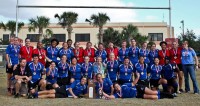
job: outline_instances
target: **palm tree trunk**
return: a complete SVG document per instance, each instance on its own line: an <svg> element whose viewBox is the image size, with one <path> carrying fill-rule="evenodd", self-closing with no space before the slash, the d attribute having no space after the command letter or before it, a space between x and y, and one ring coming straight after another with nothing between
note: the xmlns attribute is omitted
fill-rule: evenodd
<svg viewBox="0 0 200 106"><path fill-rule="evenodd" d="M42 41L43 37L43 29L39 29L39 33L38 40L41 41Z"/></svg>
<svg viewBox="0 0 200 106"><path fill-rule="evenodd" d="M71 34L73 29L72 26L68 26L67 29L68 35L68 39L71 39Z"/></svg>
<svg viewBox="0 0 200 106"><path fill-rule="evenodd" d="M102 42L103 44L103 27L100 27L99 30L99 38L101 39L99 39L101 44Z"/></svg>
<svg viewBox="0 0 200 106"><path fill-rule="evenodd" d="M68 39L71 39L71 32L68 32Z"/></svg>

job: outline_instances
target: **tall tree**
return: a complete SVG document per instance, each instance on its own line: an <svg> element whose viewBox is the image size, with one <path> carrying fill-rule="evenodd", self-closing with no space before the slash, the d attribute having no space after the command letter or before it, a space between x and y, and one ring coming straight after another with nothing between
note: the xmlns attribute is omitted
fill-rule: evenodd
<svg viewBox="0 0 200 106"><path fill-rule="evenodd" d="M139 32L137 27L131 24L130 24L125 27L123 29L121 33L122 35L122 39L127 41L128 43L130 40L131 39L135 39L137 42L138 46L141 46L142 43L148 40L148 37L146 36L141 35Z"/></svg>
<svg viewBox="0 0 200 106"><path fill-rule="evenodd" d="M74 12L63 12L61 15L55 14L55 16L53 17L58 18L58 22L59 20L58 24L60 24L64 29L67 28L68 35L68 39L71 39L72 29L73 31L72 25L77 22L78 16L78 14Z"/></svg>
<svg viewBox="0 0 200 106"><path fill-rule="evenodd" d="M37 28L39 32L38 31L39 34L38 39L39 37L39 41L43 41L42 40L44 36L44 33L43 35L44 32L43 31L46 27L47 29L50 23L50 19L48 17L42 16L36 16L38 17L29 19L29 32L34 31L34 33Z"/></svg>
<svg viewBox="0 0 200 106"><path fill-rule="evenodd" d="M92 24L94 26L99 27L99 40L102 44L103 42L103 27L109 20L110 22L110 20L109 16L105 13L100 13L96 14L92 14L89 21L88 19L84 20L91 23L89 24Z"/></svg>
<svg viewBox="0 0 200 106"><path fill-rule="evenodd" d="M108 46L109 42L113 42L115 46L116 46L120 47L121 45L121 41L122 43L119 31L112 29L114 28L109 27L108 29L104 30L103 37L104 35L103 39L104 45L107 46Z"/></svg>
<svg viewBox="0 0 200 106"><path fill-rule="evenodd" d="M9 21L5 24L2 22L0 24L0 30L2 27L5 31L7 30L11 31L10 32L11 37L14 37L16 35L14 34L16 30L16 21L13 21L11 20ZM22 22L18 22L18 33L24 25L24 23Z"/></svg>

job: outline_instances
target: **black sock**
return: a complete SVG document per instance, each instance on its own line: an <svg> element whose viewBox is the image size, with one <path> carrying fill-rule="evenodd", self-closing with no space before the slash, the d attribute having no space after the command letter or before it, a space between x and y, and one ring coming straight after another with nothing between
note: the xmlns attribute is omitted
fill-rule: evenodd
<svg viewBox="0 0 200 106"><path fill-rule="evenodd" d="M168 93L162 92L160 92L160 98L174 98L174 96Z"/></svg>

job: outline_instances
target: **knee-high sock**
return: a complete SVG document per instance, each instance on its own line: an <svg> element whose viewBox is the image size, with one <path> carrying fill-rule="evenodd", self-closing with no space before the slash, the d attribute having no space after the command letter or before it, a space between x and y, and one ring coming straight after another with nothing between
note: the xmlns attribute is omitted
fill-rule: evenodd
<svg viewBox="0 0 200 106"><path fill-rule="evenodd" d="M174 89L174 93L177 93L178 85L178 83L176 81L173 85Z"/></svg>

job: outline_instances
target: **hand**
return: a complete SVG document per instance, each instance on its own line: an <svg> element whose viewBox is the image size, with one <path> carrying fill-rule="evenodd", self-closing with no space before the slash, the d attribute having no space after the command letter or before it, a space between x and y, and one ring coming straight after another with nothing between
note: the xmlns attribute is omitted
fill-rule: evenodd
<svg viewBox="0 0 200 106"><path fill-rule="evenodd" d="M30 77L25 76L27 77L25 77L27 81L31 80L28 78Z"/></svg>
<svg viewBox="0 0 200 106"><path fill-rule="evenodd" d="M14 71L17 67L17 65L14 65L13 69Z"/></svg>
<svg viewBox="0 0 200 106"><path fill-rule="evenodd" d="M198 65L197 64L195 68L197 72L198 69Z"/></svg>
<svg viewBox="0 0 200 106"><path fill-rule="evenodd" d="M8 64L8 68L11 68L12 66L9 62Z"/></svg>

